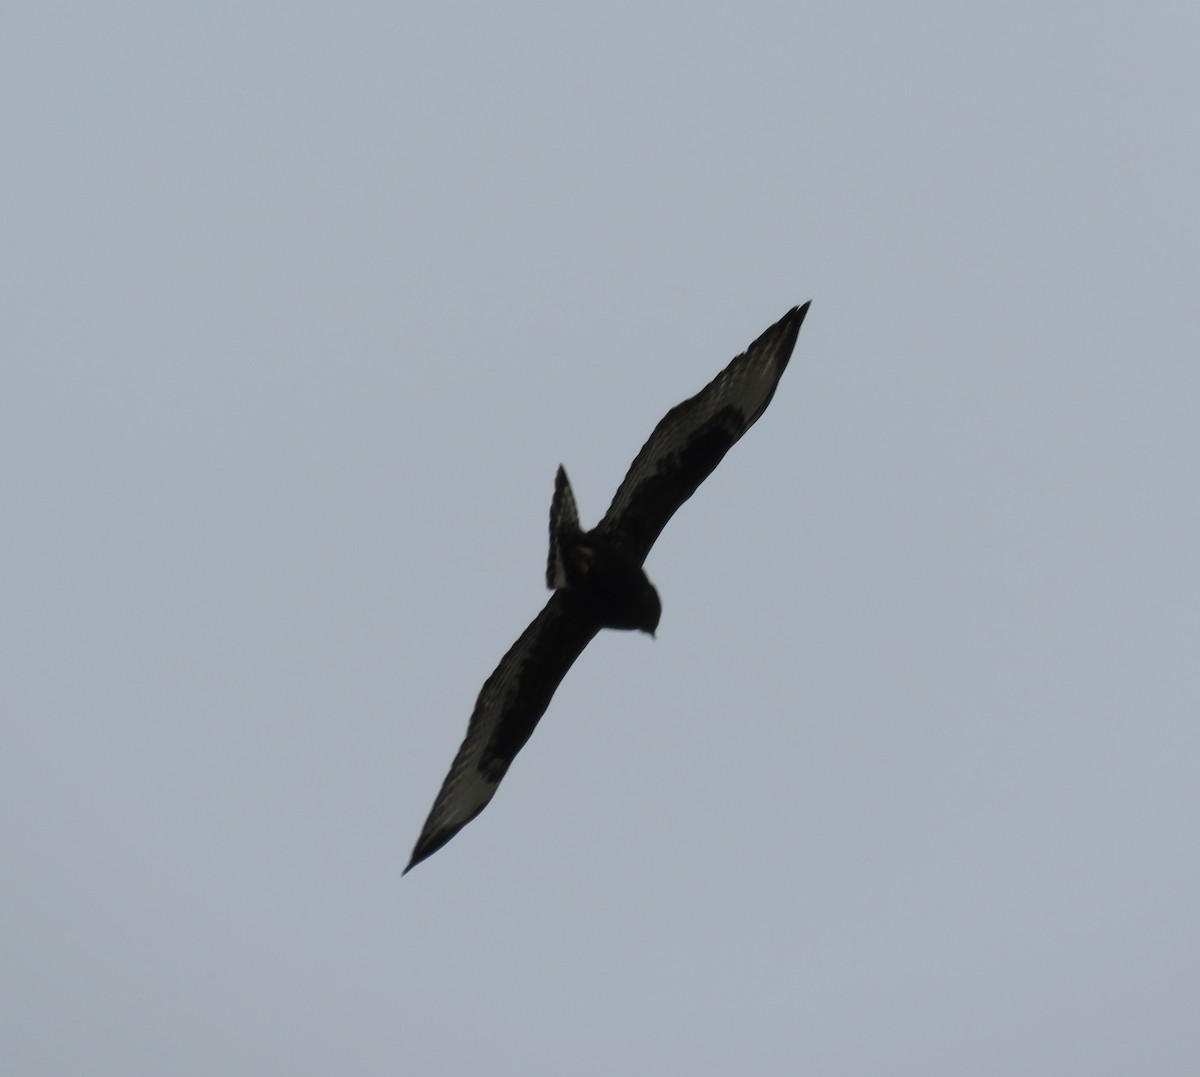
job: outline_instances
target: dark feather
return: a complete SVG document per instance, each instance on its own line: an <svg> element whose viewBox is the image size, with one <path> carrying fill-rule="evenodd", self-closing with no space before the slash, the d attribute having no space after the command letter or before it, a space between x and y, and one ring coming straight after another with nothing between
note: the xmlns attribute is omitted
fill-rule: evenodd
<svg viewBox="0 0 1200 1077"><path fill-rule="evenodd" d="M480 692L465 737L424 826L405 872L438 850L486 807L516 754L528 740L564 676L598 630L600 626L576 613L565 592L556 591L501 661Z"/></svg>
<svg viewBox="0 0 1200 1077"><path fill-rule="evenodd" d="M764 412L787 365L808 307L808 303L792 310L757 339L699 393L670 410L653 431L628 470L596 532L615 541L641 563L671 517L713 471L729 449Z"/></svg>
<svg viewBox="0 0 1200 1077"><path fill-rule="evenodd" d="M556 475L555 490L551 506L549 526L549 549L546 579L547 587L553 590L565 586L567 573L563 560L564 548L582 534L575 500L564 468L560 465Z"/></svg>

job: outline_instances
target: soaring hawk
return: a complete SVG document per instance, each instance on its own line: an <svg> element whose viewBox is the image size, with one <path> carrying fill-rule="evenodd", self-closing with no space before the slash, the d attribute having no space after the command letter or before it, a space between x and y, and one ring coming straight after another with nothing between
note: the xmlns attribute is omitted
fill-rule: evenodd
<svg viewBox="0 0 1200 1077"><path fill-rule="evenodd" d="M517 753L524 746L571 665L601 628L638 629L654 635L661 613L660 598L641 567L663 527L739 439L765 411L786 368L809 303L793 309L758 338L699 393L668 411L637 455L600 523L589 532L582 529L565 469L559 466L550 514L547 586L554 592L534 621L527 627L482 687L463 741L425 823L405 872L434 853L486 807Z"/></svg>

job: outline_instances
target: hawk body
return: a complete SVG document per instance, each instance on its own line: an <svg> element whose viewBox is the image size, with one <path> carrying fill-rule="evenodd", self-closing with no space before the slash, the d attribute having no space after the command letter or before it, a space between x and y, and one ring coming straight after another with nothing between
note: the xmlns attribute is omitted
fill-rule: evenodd
<svg viewBox="0 0 1200 1077"><path fill-rule="evenodd" d="M528 740L561 681L588 643L603 628L638 629L653 635L659 623L662 603L641 567L663 527L719 463L729 449L764 412L787 365L809 306L794 308L739 355L700 392L667 412L637 455L600 523L590 531L582 530L573 493L563 467L558 469L551 508L546 583L554 593L483 685L462 744L430 812L405 872L434 853L486 807L515 756Z"/></svg>
<svg viewBox="0 0 1200 1077"><path fill-rule="evenodd" d="M602 627L621 629L639 629L654 635L662 611L658 594L642 570L640 561L611 539L596 530L586 533L580 530L573 497L565 469L560 465L556 477L556 490L551 512L550 537L550 561L546 585L565 594L570 610Z"/></svg>

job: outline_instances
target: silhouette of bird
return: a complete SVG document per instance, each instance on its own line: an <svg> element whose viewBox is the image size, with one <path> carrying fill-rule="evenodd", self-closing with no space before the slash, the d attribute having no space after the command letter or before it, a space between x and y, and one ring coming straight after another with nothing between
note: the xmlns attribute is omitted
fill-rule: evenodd
<svg viewBox="0 0 1200 1077"><path fill-rule="evenodd" d="M426 821L404 873L437 851L487 806L517 753L527 742L569 668L601 628L638 629L654 636L662 612L659 596L641 566L666 523L767 408L789 360L809 305L805 302L768 329L697 394L670 410L657 426L632 463L599 525L584 532L565 470L559 466L551 507L546 581L553 594L483 685L462 743Z"/></svg>

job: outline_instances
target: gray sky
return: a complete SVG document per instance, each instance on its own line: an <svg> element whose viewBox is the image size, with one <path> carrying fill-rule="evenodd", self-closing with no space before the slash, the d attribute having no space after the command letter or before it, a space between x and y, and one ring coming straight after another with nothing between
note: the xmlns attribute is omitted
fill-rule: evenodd
<svg viewBox="0 0 1200 1077"><path fill-rule="evenodd" d="M5 521L0 576L1 1071L15 1075L634 1074L1193 1075L1200 1064L1200 782L1198 395L1200 13L1194 4L838 5L501 5L15 4L0 19L4 222L0 248L0 475ZM580 660L489 809L427 863L399 877L486 675L543 602L546 520L556 465L566 463L586 523L595 522L652 426L794 303L814 303L772 408L668 527L646 565L665 603L659 639L605 632Z"/></svg>

